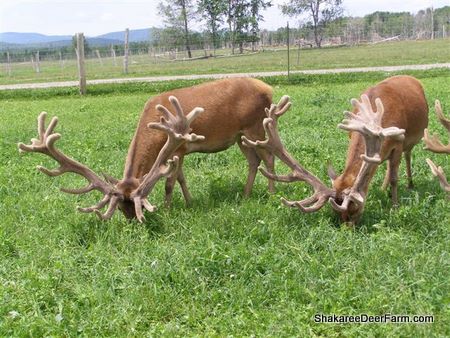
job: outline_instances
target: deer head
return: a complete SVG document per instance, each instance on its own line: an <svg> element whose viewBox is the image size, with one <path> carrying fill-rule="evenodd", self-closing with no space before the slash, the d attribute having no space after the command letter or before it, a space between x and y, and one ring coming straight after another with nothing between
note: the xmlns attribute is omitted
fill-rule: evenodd
<svg viewBox="0 0 450 338"><path fill-rule="evenodd" d="M146 199L160 178L171 176L177 170L179 158L172 155L183 143L202 141L204 137L191 133L190 123L204 110L196 106L189 114L185 115L177 98L172 95L169 99L176 112L174 115L165 107L160 104L156 107L163 115L158 123L149 123L148 127L160 130L168 134L168 139L160 151L157 158L149 172L140 180L125 176L121 181L105 175L104 180L88 167L69 157L56 148L55 143L62 136L53 132L59 120L54 116L46 128L45 121L47 113L43 112L38 116L38 139L32 139L30 145L18 144L19 152L36 152L49 156L61 165L56 169L50 170L41 166L36 168L49 176L58 176L68 172L74 173L83 177L89 182L87 186L79 189L72 189L60 188L64 192L74 194L83 194L95 190L99 191L104 195L99 203L93 206L84 208L76 208L81 212L89 213L94 212L103 220L110 219L118 207L127 218L136 218L142 223L144 219L144 209L152 213L156 208ZM106 207L105 213L100 211Z"/></svg>
<svg viewBox="0 0 450 338"><path fill-rule="evenodd" d="M289 201L283 198L282 201L284 205L297 208L303 212L313 212L318 210L329 201L334 210L340 215L343 221L353 223L358 221L364 209L369 178L373 171L381 162L380 150L384 138L392 138L400 140L404 138L404 130L395 127L381 128L381 121L384 111L383 104L379 98L375 100L377 110L373 111L370 101L366 95L361 95L361 101L352 98L351 103L360 113L345 112L345 119L337 126L344 130L359 133L365 140L365 153L361 155L363 163L353 183L344 189L338 189L333 183L333 188L329 188L319 179L304 168L289 154L280 139L277 128L277 121L291 106L288 96L283 96L277 105L273 104L266 112L267 116L263 123L267 136L265 140L253 142L244 137L242 139L244 146L266 148L288 166L293 171L288 175L282 176L270 173L260 168L261 173L269 178L282 182L302 181L312 186L314 193L311 197L298 201ZM333 169L329 168L329 174L333 181L337 179Z"/></svg>

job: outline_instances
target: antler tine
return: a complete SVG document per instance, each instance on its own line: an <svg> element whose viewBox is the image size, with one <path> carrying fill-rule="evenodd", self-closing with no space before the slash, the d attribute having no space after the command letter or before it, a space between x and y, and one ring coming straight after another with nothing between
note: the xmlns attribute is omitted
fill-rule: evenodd
<svg viewBox="0 0 450 338"><path fill-rule="evenodd" d="M261 173L266 177L280 182L289 183L296 181L300 181L301 179L293 172L287 175L279 175L272 173L268 172L264 167L260 166L258 168Z"/></svg>
<svg viewBox="0 0 450 338"><path fill-rule="evenodd" d="M166 107L160 104L156 105L155 108L163 114L163 115L160 120L162 124L163 122L164 121L173 121L174 119L173 115L170 112Z"/></svg>
<svg viewBox="0 0 450 338"><path fill-rule="evenodd" d="M95 186L92 184L90 184L85 187L79 188L70 189L72 188L60 188L60 190L66 193L73 194L83 194L91 191L95 189Z"/></svg>
<svg viewBox="0 0 450 338"><path fill-rule="evenodd" d="M321 209L324 204L326 204L328 199L334 200L325 194L321 194L316 192L310 197L300 201L291 201L284 199L286 198L281 198L282 203L286 206L290 207L294 207L298 208L301 212L308 213L315 212Z"/></svg>
<svg viewBox="0 0 450 338"><path fill-rule="evenodd" d="M430 167L431 170L433 175L438 178L441 187L448 193L450 193L450 183L448 183L447 178L446 180L445 174L441 166L438 167L433 161L428 158L427 157L426 161ZM448 198L450 198L450 195L448 195Z"/></svg>
<svg viewBox="0 0 450 338"><path fill-rule="evenodd" d="M177 115L178 118L183 119L185 118L185 115L180 103L178 99L174 96L170 96L169 99L169 100L174 108L175 108Z"/></svg>
<svg viewBox="0 0 450 338"><path fill-rule="evenodd" d="M110 199L109 203L108 208L104 214L103 214L97 209L93 209L93 210L101 220L107 220L111 219L114 213L118 206L119 200L120 198L117 196L112 196Z"/></svg>
<svg viewBox="0 0 450 338"><path fill-rule="evenodd" d="M191 129L190 124L198 115L204 111L203 108L197 107L187 114L185 114L179 101L176 97L170 95L169 100L176 111L176 114L172 114L167 108L161 105L155 107L164 115L159 122L148 123L149 128L157 129L167 133L168 137L166 142L160 151L151 169L144 177L138 188L131 193L130 198L134 201L136 214L138 221L143 222L145 218L144 216L143 209L153 213L155 207L148 202L147 197L159 179L173 175L176 175L179 165L179 159L176 155L171 159L175 151L183 144L189 142L196 142L206 139L203 136L190 133Z"/></svg>
<svg viewBox="0 0 450 338"><path fill-rule="evenodd" d="M290 109L291 105L290 98L288 95L284 95L279 101L277 105L275 106L276 110L274 112L274 116L275 114L278 118L279 117L285 113L286 111Z"/></svg>
<svg viewBox="0 0 450 338"><path fill-rule="evenodd" d="M448 131L450 134L450 119L448 119L444 116L441 104L439 100L435 100L435 110L439 120L440 120L441 123Z"/></svg>
<svg viewBox="0 0 450 338"><path fill-rule="evenodd" d="M38 132L39 138L42 142L43 138L43 137L46 133L45 121L47 114L48 113L44 111L40 113L38 117ZM54 119L53 117L52 121L52 123ZM57 122L57 119L56 120Z"/></svg>
<svg viewBox="0 0 450 338"><path fill-rule="evenodd" d="M430 135L428 129L424 129L424 135L423 139L425 143L425 148L423 149L429 150L436 153L443 153L450 154L450 144L444 145L440 140L437 134L433 134L430 138ZM435 110L439 120L444 127L448 130L450 137L450 119L445 118L442 109L441 105L439 100L435 100Z"/></svg>
<svg viewBox="0 0 450 338"><path fill-rule="evenodd" d="M95 205L90 207L77 207L77 210L84 213L88 213L92 212L96 210L99 210L103 208L107 205L111 198L111 196L107 195L105 195L101 201Z"/></svg>
<svg viewBox="0 0 450 338"><path fill-rule="evenodd" d="M444 145L435 133L431 138L426 128L424 131L424 137L423 139L426 145L425 148L426 149L436 153L443 153L450 154L450 144ZM442 167L436 165L427 157L426 161L430 167L433 175L437 177L439 181L441 187L448 193L450 193L450 185L447 180L443 171ZM445 118L440 101L436 99L435 104L435 110L439 120L443 126L447 129L450 135L450 119ZM446 196L450 199L450 194Z"/></svg>
<svg viewBox="0 0 450 338"><path fill-rule="evenodd" d="M34 152L41 153L50 157L60 164L58 168L50 170L42 166L37 166L37 169L49 176L58 176L67 172L71 172L79 175L85 178L89 183L86 187L73 189L61 188L63 192L74 194L82 194L87 193L93 190L98 190L104 194L103 199L95 206L88 208L77 208L82 212L92 212L104 207L109 201L110 203L107 213L110 219L118 203L112 203L111 194L114 194L114 187L104 181L89 168L77 161L69 157L56 148L55 142L61 138L60 133L53 133L58 122L58 118L54 116L46 128L45 123L47 112L41 112L38 117L38 139L33 138L30 145L26 145L22 143L17 144L20 152Z"/></svg>
<svg viewBox="0 0 450 338"><path fill-rule="evenodd" d="M290 96L283 96L277 105L272 104L270 108L265 109L267 117L263 122L263 126L266 133L266 139L262 141L252 141L243 136L242 139L243 144L249 147L265 148L277 157L291 169L291 173L287 175L278 175L267 171L261 167L259 169L262 174L268 178L278 181L288 183L297 181L301 181L305 182L313 187L314 193L312 196L300 201L289 201L283 198L282 199L283 204L290 207L296 207L303 212L311 212L319 210L327 201L331 197L335 195L335 192L327 187L315 176L302 167L287 151L280 138L277 127L277 120L282 115L291 107Z"/></svg>
<svg viewBox="0 0 450 338"><path fill-rule="evenodd" d="M279 100L278 104L271 104L270 108L265 108L266 116L267 116L263 121L263 127L266 133L266 139L261 141L262 140L253 141L244 136L241 136L242 144L249 147L253 147L266 148L270 151L273 151L272 144L277 144L281 143L278 133L277 128L277 122L279 117L289 110L291 106L290 97L285 95Z"/></svg>

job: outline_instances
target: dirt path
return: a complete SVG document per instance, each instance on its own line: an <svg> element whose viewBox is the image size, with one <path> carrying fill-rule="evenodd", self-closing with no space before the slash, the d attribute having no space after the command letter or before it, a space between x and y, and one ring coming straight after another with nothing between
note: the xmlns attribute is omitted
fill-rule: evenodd
<svg viewBox="0 0 450 338"><path fill-rule="evenodd" d="M226 74L213 74L191 75L168 76L146 77L124 78L90 80L86 81L88 85L99 84L125 83L134 82L156 82L178 80L209 79L213 79L237 77L266 77L287 75L287 71L275 71L271 72L236 73ZM309 70L291 71L290 74L318 74L341 73L360 72L383 71L390 72L408 70L425 70L437 68L450 68L450 63L441 63L437 64L410 65L392 66L368 67L327 69ZM26 84L18 84L0 85L0 90L29 89L49 88L60 87L69 87L78 86L78 81L67 81L63 82L34 83Z"/></svg>

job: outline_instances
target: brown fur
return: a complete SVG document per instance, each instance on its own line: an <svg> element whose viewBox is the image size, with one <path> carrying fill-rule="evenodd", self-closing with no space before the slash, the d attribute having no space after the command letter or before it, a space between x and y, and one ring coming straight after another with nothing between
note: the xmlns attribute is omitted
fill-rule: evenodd
<svg viewBox="0 0 450 338"><path fill-rule="evenodd" d="M178 89L163 93L149 100L146 104L133 139L130 145L125 167L123 180L118 184L119 189L123 191L126 197L136 187L142 178L150 169L167 138L166 134L160 131L148 128L147 123L160 121L161 113L154 107L159 104L173 111L169 100L170 95L177 97L186 114L196 107L201 107L205 109L192 124L193 133L205 136L205 140L183 146L176 151L176 155L180 157L180 165L184 156L193 152L211 153L225 150L236 142L240 143L242 134L253 140L264 139L264 130L261 123L265 117L264 109L272 104L272 88L261 81L249 78L233 78L214 81L187 88ZM273 167L273 157L265 152L257 152L252 149L240 147L249 162L249 175L244 194L249 195L258 166L262 159L271 171ZM174 182L178 179L188 203L190 196L185 183L181 165L177 175L167 180L166 187L166 203L170 203ZM272 181L269 188L273 189Z"/></svg>
<svg viewBox="0 0 450 338"><path fill-rule="evenodd" d="M412 187L410 159L412 149L421 139L428 124L428 107L421 83L415 78L408 76L393 76L366 90L364 94L368 95L374 109L376 108L374 102L376 98L380 98L384 106L384 112L382 123L383 128L394 126L405 130L405 141L397 141L389 139L383 142L380 155L383 161L388 159L388 167L383 187L391 186L392 201L395 206L398 202L397 193L398 170L401 160L401 156L404 152L407 165L408 186ZM351 132L345 168L342 174L334 180L333 184L338 197L344 189L352 186L363 162L359 156L365 152L364 138L358 132ZM375 173L377 167L374 167L369 176L364 187L364 192L367 196L370 181ZM352 214L360 214L362 210L353 210L353 213L349 207L349 214L341 215L344 220L354 218Z"/></svg>

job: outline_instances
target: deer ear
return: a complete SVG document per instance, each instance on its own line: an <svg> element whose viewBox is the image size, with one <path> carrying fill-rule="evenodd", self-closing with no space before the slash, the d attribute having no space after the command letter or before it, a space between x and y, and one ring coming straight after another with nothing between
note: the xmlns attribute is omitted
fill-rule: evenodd
<svg viewBox="0 0 450 338"><path fill-rule="evenodd" d="M333 184L334 181L337 177L338 176L330 161L328 161L327 166L327 173Z"/></svg>
<svg viewBox="0 0 450 338"><path fill-rule="evenodd" d="M119 181L119 180L111 176L110 175L103 172L101 173L103 177L104 177L107 182L113 185L116 185Z"/></svg>

